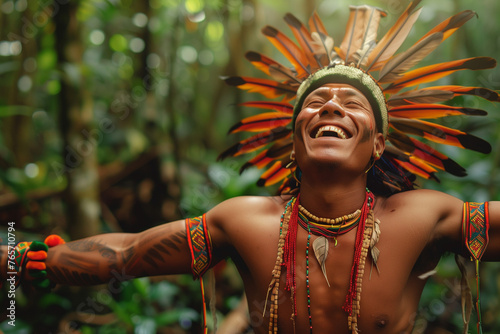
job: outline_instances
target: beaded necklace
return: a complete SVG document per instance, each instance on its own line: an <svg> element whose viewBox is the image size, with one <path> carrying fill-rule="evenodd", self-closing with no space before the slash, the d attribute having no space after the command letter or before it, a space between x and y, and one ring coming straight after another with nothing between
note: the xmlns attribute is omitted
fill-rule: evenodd
<svg viewBox="0 0 500 334"><path fill-rule="evenodd" d="M378 251L375 246L380 235L379 222L374 220L372 207L374 198L373 194L367 189L364 203L361 209L351 214L336 219L320 218L313 215L304 208L300 206L299 201L300 193L296 198L292 198L287 205L281 219L277 258L273 272L273 277L268 289L268 296L271 291L271 301L269 325L269 334L275 334L278 330L278 293L282 267L287 268L285 290L291 292L292 306L292 320L294 328L297 311L295 294L296 290L295 269L297 230L299 225L308 232L306 244L306 286L308 317L310 333L312 333L311 299L309 273L309 249L312 235L320 235L317 239L322 238L332 238L336 241L337 236L348 232L358 226L354 248L354 260L351 270L349 288L343 308L348 315L348 328L353 333L358 333L357 322L359 315L362 278L364 273L364 267L369 248L375 265L378 255ZM263 316L265 314L268 297L267 296ZM326 279L326 272L322 263L322 268Z"/></svg>

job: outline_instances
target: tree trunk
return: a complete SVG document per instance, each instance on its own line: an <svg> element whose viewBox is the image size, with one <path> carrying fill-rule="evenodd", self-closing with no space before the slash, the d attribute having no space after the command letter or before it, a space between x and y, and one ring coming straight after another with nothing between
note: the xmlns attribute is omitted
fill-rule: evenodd
<svg viewBox="0 0 500 334"><path fill-rule="evenodd" d="M92 126L93 118L92 98L86 87L85 77L82 72L82 58L84 47L81 38L81 27L76 17L79 1L71 1L64 5L59 6L59 10L54 17L55 26L56 48L59 69L61 76L61 90L59 98L60 129L64 141L63 158L63 164L58 170L58 174L67 178L68 183L65 195L69 236L73 239L96 234L100 231L99 219L100 215L99 192L97 166L97 147L100 136L97 129Z"/></svg>

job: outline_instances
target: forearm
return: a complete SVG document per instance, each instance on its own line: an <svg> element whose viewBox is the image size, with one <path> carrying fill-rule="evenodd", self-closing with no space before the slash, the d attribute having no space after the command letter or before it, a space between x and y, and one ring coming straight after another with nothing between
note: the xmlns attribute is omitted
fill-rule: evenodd
<svg viewBox="0 0 500 334"><path fill-rule="evenodd" d="M117 233L99 235L78 240L54 247L49 249L46 264L48 277L51 282L56 283L70 285L92 285L101 284L107 282L118 273L122 272L125 261L124 257L126 253L127 244L133 246L133 234ZM129 280L134 277L128 277Z"/></svg>
<svg viewBox="0 0 500 334"><path fill-rule="evenodd" d="M187 243L184 221L178 221L156 227L137 234L113 233L95 236L71 242L51 248L48 253L46 262L48 278L55 283L74 285L92 285L106 283L118 279L122 281L139 277L172 274L189 273L191 269L190 264L190 255Z"/></svg>

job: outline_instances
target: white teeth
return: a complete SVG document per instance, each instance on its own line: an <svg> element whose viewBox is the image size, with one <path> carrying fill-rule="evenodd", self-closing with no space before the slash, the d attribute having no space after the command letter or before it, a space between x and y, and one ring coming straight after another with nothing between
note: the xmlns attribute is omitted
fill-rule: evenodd
<svg viewBox="0 0 500 334"><path fill-rule="evenodd" d="M338 138L344 139L348 138L347 137L344 131L338 127L329 125L330 126L324 126L320 128L317 132L315 136L315 138L321 137L325 132L333 132L337 134Z"/></svg>

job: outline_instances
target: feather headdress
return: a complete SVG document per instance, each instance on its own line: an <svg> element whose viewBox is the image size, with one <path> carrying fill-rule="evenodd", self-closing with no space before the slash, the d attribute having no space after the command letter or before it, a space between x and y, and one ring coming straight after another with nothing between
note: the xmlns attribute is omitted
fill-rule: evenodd
<svg viewBox="0 0 500 334"><path fill-rule="evenodd" d="M300 111L302 102L309 92L327 82L345 82L361 89L372 105L379 129L389 143L381 159L377 161L368 177L369 186L375 182L387 191L394 192L412 188L415 175L428 179L437 179L435 174L438 169L459 176L465 175L465 169L442 153L420 140L423 139L485 153L492 151L489 143L468 133L431 122L432 119L455 115L485 115L486 111L439 104L459 95L474 95L495 102L500 102L500 96L497 92L481 87L443 86L419 87L424 83L430 83L457 71L490 69L496 66L496 60L486 57L477 57L452 61L416 68L419 62L431 53L461 26L476 15L473 11L463 11L449 18L436 26L405 51L398 52L422 10L417 7L421 0L416 0L410 4L391 28L377 41L379 22L387 13L372 6L351 6L345 35L339 46L335 45L333 38L328 34L318 15L314 13L308 23L309 29L292 14L286 14L285 19L295 38L297 43L275 28L269 26L263 27L262 32L293 66L289 67L256 52L248 52L245 57L258 69L271 78L231 77L225 79L228 84L252 92L257 92L269 99L282 98L278 102L262 101L248 102L244 105L269 111L244 119L230 129L231 133L244 131L256 134L237 143L221 154L219 159L256 151L261 151L242 167L241 171L253 166L266 169L257 183L263 187L281 182L281 192L294 188L292 174L295 170L289 168L293 126L295 115Z"/></svg>

